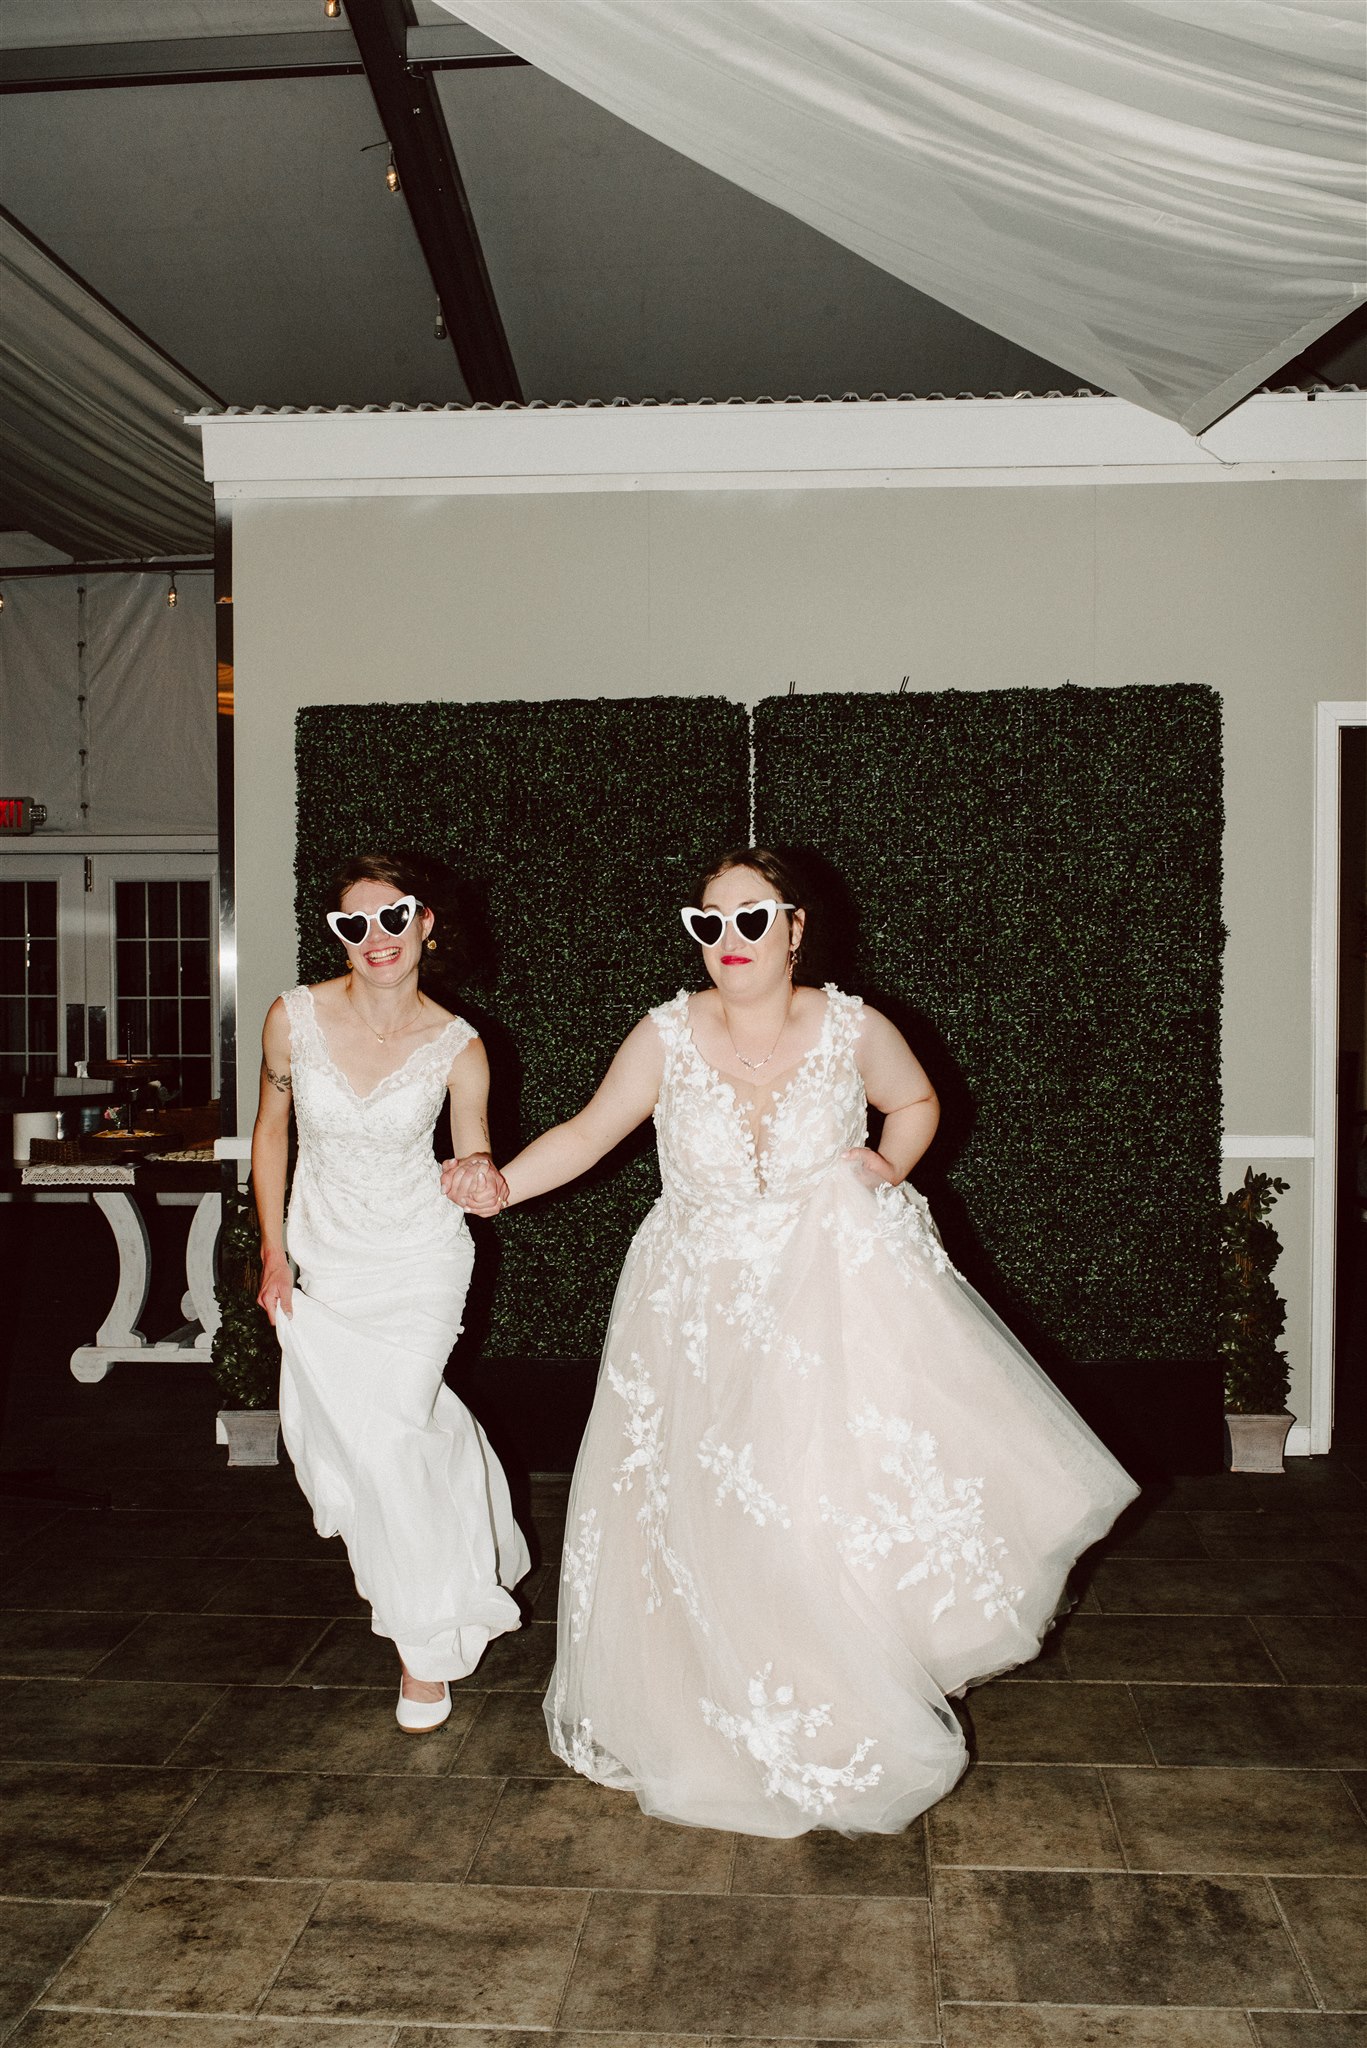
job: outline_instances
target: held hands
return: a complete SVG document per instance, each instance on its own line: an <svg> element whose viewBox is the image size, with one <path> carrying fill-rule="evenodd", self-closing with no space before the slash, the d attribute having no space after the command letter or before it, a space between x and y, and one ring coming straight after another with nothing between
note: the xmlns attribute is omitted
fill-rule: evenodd
<svg viewBox="0 0 1367 2048"><path fill-rule="evenodd" d="M476 1153L462 1159L447 1161L441 1169L442 1189L447 1198L467 1212L482 1217L495 1216L507 1205L509 1198L507 1182L488 1154Z"/></svg>
<svg viewBox="0 0 1367 2048"><path fill-rule="evenodd" d="M263 1256L261 1287L256 1298L274 1328L278 1308L288 1318L292 1312L292 1274L289 1260L283 1250L272 1250Z"/></svg>
<svg viewBox="0 0 1367 2048"><path fill-rule="evenodd" d="M843 1154L844 1160L856 1168L862 1181L869 1187L876 1187L881 1184L897 1185L902 1177L882 1154L869 1147L850 1149Z"/></svg>

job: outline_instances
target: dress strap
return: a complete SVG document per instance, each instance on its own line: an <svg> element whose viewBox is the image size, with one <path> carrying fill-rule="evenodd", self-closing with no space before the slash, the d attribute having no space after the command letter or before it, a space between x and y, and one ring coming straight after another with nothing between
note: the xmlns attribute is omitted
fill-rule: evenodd
<svg viewBox="0 0 1367 2048"><path fill-rule="evenodd" d="M648 1014L656 1026L667 1051L677 1051L690 1035L688 1019L689 990L680 990L674 998L651 1009Z"/></svg>
<svg viewBox="0 0 1367 2048"><path fill-rule="evenodd" d="M290 1030L291 1063L314 1056L326 1057L326 1048L323 1044L310 989L305 985L297 985L281 994Z"/></svg>
<svg viewBox="0 0 1367 2048"><path fill-rule="evenodd" d="M851 1056L862 1027L864 1005L861 997L847 993L828 983L824 990L828 1003L827 1027L829 1056L833 1059Z"/></svg>
<svg viewBox="0 0 1367 2048"><path fill-rule="evenodd" d="M453 1016L431 1044L431 1052L435 1055L440 1048L441 1062L446 1067L473 1041L479 1037L477 1029L461 1016Z"/></svg>
<svg viewBox="0 0 1367 2048"><path fill-rule="evenodd" d="M664 1053L664 1071L666 1076L676 1076L691 1044L691 1030L688 1008L690 995L688 990L680 990L674 998L651 1009L648 1013L660 1036Z"/></svg>

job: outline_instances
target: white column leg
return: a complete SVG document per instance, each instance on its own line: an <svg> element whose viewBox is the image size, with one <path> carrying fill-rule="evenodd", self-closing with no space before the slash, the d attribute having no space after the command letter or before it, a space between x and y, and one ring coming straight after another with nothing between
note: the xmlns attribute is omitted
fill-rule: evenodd
<svg viewBox="0 0 1367 2048"><path fill-rule="evenodd" d="M146 1305L150 1282L150 1246L144 1218L131 1194L119 1190L97 1191L92 1198L111 1227L119 1253L119 1281L115 1299L96 1335L96 1346L128 1348L141 1347L148 1342L137 1326Z"/></svg>
<svg viewBox="0 0 1367 2048"><path fill-rule="evenodd" d="M145 1223L131 1192L114 1189L93 1192L93 1201L110 1226L118 1252L119 1272L115 1297L91 1345L79 1346L69 1362L73 1375L82 1382L94 1383L103 1379L114 1361L111 1353L125 1356L145 1349L147 1341L137 1326L146 1304L150 1281L150 1248Z"/></svg>
<svg viewBox="0 0 1367 2048"><path fill-rule="evenodd" d="M182 1303L182 1312L200 1322L202 1335L196 1340L196 1349L208 1349L219 1324L219 1312L215 1297L215 1254L221 1223L222 1197L217 1191L204 1193L197 1205L187 1238L186 1257L187 1291Z"/></svg>

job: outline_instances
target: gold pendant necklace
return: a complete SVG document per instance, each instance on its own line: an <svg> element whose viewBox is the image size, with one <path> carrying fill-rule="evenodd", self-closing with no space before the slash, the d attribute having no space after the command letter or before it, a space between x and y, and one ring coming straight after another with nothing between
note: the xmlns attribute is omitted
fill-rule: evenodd
<svg viewBox="0 0 1367 2048"><path fill-rule="evenodd" d="M348 979L345 995L353 1014L380 1044L387 1044L390 1039L375 1030L364 1017L355 1004L351 994L350 980ZM418 999L419 1009L413 1014L420 1017L423 1000L420 992ZM402 1031L390 1033L391 1037L403 1035L409 1027L404 1027Z"/></svg>

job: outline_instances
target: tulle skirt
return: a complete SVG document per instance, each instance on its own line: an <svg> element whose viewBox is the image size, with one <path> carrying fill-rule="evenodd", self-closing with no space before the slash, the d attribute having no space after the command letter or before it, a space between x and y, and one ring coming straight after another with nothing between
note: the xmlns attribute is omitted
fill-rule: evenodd
<svg viewBox="0 0 1367 2048"><path fill-rule="evenodd" d="M594 1404L570 1495L560 1593L558 1659L545 1707L552 1748L584 1776L634 1792L645 1812L680 1822L777 1837L827 1826L848 1833L898 1831L952 1787L966 1760L949 1694L1032 1658L1059 1608L1070 1566L1137 1493L1134 1484L990 1309L947 1263L922 1198L909 1188L872 1190L843 1162L825 1177L770 1260L726 1262L689 1246L687 1223L659 1203L632 1246L619 1285Z"/></svg>

